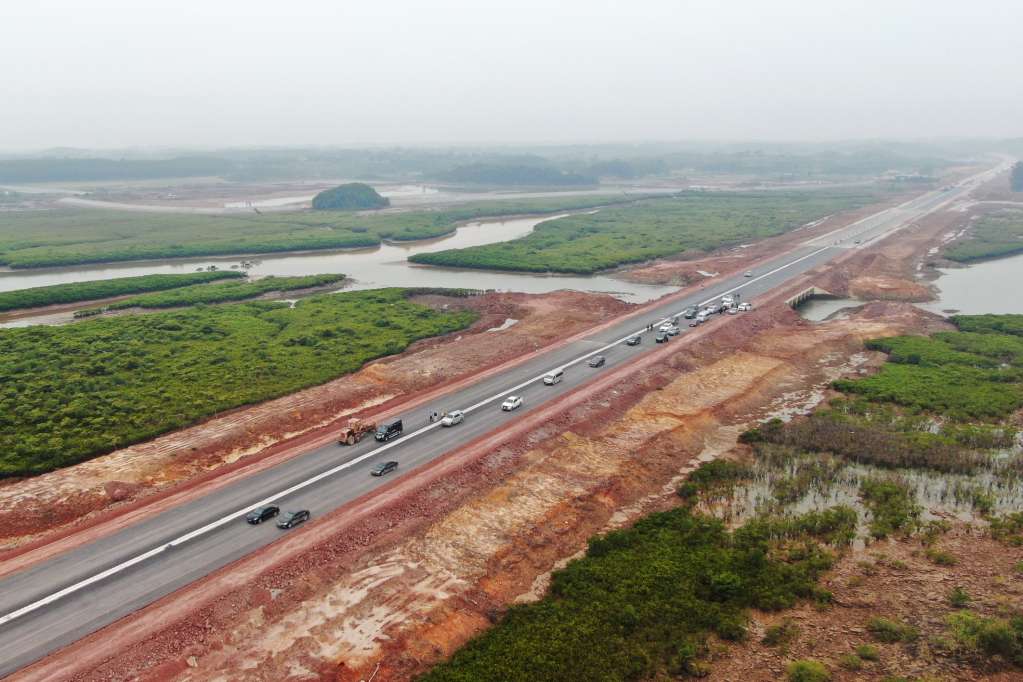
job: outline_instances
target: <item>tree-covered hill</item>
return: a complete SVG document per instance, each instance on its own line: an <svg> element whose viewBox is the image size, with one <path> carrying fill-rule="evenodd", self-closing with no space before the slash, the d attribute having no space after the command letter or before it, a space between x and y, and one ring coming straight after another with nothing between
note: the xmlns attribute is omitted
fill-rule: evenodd
<svg viewBox="0 0 1023 682"><path fill-rule="evenodd" d="M368 210L384 208L390 205L390 200L382 196L371 187L363 183L349 183L320 193L314 198L312 204L315 210Z"/></svg>

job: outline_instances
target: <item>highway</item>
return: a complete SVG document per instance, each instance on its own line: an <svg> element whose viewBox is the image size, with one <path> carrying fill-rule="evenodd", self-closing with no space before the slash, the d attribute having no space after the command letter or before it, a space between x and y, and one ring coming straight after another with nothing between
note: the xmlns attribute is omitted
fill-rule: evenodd
<svg viewBox="0 0 1023 682"><path fill-rule="evenodd" d="M561 348L536 355L515 368L452 393L442 401L399 415L405 426L404 436L383 445L370 437L353 446L325 445L179 508L145 520L0 580L0 678L225 566L291 532L302 532L302 526L282 531L271 521L258 526L245 523L244 514L259 504L272 501L284 508L303 507L310 509L314 520L505 424L656 347L654 333L645 331L646 324L658 324L692 305L702 305L738 291L746 302L851 249L869 246L887 232L972 189L995 168L947 191L936 191L806 243L790 253L757 267L750 278L739 276L709 282L703 290ZM449 428L428 421L429 411L465 410L465 423ZM399 471L384 477L372 477L368 470L381 459L399 460ZM524 405L514 412L502 412L499 404L510 394L522 396ZM542 385L541 376L555 368L564 368L564 381L554 386ZM586 360L595 353L607 357L604 367L588 368ZM637 332L644 336L640 346L625 346L624 339ZM731 316L726 316L709 324L727 324ZM685 334L689 321L679 320Z"/></svg>

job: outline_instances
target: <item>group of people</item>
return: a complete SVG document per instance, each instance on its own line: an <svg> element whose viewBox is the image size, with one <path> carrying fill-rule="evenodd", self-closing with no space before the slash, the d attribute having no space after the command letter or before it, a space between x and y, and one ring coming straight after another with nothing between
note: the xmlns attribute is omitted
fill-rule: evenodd
<svg viewBox="0 0 1023 682"><path fill-rule="evenodd" d="M430 423L433 423L438 420L446 416L446 412L442 413L439 413L432 411L429 414Z"/></svg>

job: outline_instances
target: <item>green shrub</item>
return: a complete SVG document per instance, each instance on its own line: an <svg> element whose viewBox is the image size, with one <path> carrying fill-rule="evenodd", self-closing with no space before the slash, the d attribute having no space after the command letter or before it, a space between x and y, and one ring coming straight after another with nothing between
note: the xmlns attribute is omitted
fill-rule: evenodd
<svg viewBox="0 0 1023 682"><path fill-rule="evenodd" d="M934 564L945 566L952 566L957 564L957 560L955 556L947 552L931 549L925 550L925 554Z"/></svg>
<svg viewBox="0 0 1023 682"><path fill-rule="evenodd" d="M972 599L961 587L957 587L946 595L950 603L957 608L966 608Z"/></svg>
<svg viewBox="0 0 1023 682"><path fill-rule="evenodd" d="M538 603L512 606L506 617L425 675L424 681L525 682L541 679L582 681L644 679L663 670L692 675L704 674L709 667L699 662L701 643L712 633L728 640L746 637L749 608L774 608L778 604L792 605L803 595L811 594L817 578L831 564L822 551L806 538L809 548L803 561L788 562L763 556L763 562L749 560L752 550L764 548L757 533L729 532L721 520L693 512L689 507L683 506L638 520L632 528L591 540L588 556L553 574L550 594Z"/></svg>
<svg viewBox="0 0 1023 682"><path fill-rule="evenodd" d="M906 643L914 641L919 637L920 631L897 618L891 619L880 617L873 617L868 620L866 625L867 629L874 633L878 640L887 643L906 642Z"/></svg>
<svg viewBox="0 0 1023 682"><path fill-rule="evenodd" d="M789 664L787 668L787 679L791 682L828 682L831 678L830 674L825 666L817 662L804 660L797 660Z"/></svg>
<svg viewBox="0 0 1023 682"><path fill-rule="evenodd" d="M851 654L845 654L840 657L839 662L841 666L850 670L857 671L863 669L863 661L857 655Z"/></svg>
<svg viewBox="0 0 1023 682"><path fill-rule="evenodd" d="M787 618L781 623L769 626L765 630L765 634L760 643L771 646L790 644L796 640L799 634L799 630L796 626L792 625L791 618Z"/></svg>
<svg viewBox="0 0 1023 682"><path fill-rule="evenodd" d="M879 651L877 647L867 644L863 644L855 647L855 651L858 657L867 661L877 661L879 657Z"/></svg>
<svg viewBox="0 0 1023 682"><path fill-rule="evenodd" d="M1010 621L994 618L983 618L969 611L964 610L948 615L945 620L955 647L967 652L983 652L993 655L997 654L1017 664L1023 664L1023 618L1015 618Z"/></svg>

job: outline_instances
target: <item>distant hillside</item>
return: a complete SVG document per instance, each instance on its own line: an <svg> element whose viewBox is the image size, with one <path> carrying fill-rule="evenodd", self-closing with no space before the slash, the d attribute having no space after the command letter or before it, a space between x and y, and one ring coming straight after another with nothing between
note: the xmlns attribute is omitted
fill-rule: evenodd
<svg viewBox="0 0 1023 682"><path fill-rule="evenodd" d="M591 176L574 173L564 173L554 168L540 166L477 163L469 165L456 167L438 174L438 179L446 182L487 185L588 185L597 183L597 179Z"/></svg>
<svg viewBox="0 0 1023 682"><path fill-rule="evenodd" d="M227 159L199 157L182 157L162 160L132 160L49 158L0 160L0 183L64 182L81 181L153 179L166 178L221 176L230 173L235 165Z"/></svg>
<svg viewBox="0 0 1023 682"><path fill-rule="evenodd" d="M337 211L379 209L390 205L389 199L382 196L371 187L362 183L350 183L319 193L313 200L312 205L315 210L332 210Z"/></svg>

